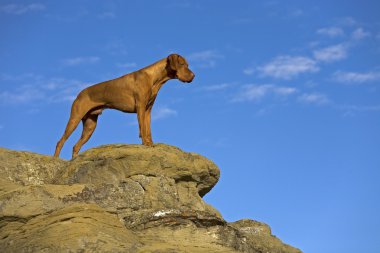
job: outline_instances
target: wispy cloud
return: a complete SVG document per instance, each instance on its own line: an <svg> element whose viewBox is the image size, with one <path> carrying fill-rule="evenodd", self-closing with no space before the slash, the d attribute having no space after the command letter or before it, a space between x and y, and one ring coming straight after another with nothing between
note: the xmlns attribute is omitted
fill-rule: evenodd
<svg viewBox="0 0 380 253"><path fill-rule="evenodd" d="M356 20L352 17L349 16L347 17L338 18L337 21L338 24L344 26L354 26L358 24L357 20Z"/></svg>
<svg viewBox="0 0 380 253"><path fill-rule="evenodd" d="M337 44L339 45L335 45L320 49L313 52L314 56L317 61L326 62L332 62L344 59L347 57L347 48L348 47L343 44Z"/></svg>
<svg viewBox="0 0 380 253"><path fill-rule="evenodd" d="M301 9L293 9L289 11L289 16L292 17L300 17L306 15L305 11Z"/></svg>
<svg viewBox="0 0 380 253"><path fill-rule="evenodd" d="M100 19L112 19L116 18L116 14L115 13L111 11L106 11L108 12L104 12L98 15L97 17Z"/></svg>
<svg viewBox="0 0 380 253"><path fill-rule="evenodd" d="M276 78L281 79L291 79L296 77L304 73L311 73L319 71L319 67L317 65L316 61L307 57L299 56L289 56L281 56L277 57L270 62L262 66L259 66L257 69L261 76L267 76Z"/></svg>
<svg viewBox="0 0 380 253"><path fill-rule="evenodd" d="M125 69L133 68L137 66L138 65L134 62L128 62L126 63L120 63L116 65L117 67Z"/></svg>
<svg viewBox="0 0 380 253"><path fill-rule="evenodd" d="M376 111L380 111L380 105L346 105L341 105L337 107L340 109L350 111L355 111L360 112L358 111L365 112Z"/></svg>
<svg viewBox="0 0 380 253"><path fill-rule="evenodd" d="M121 39L118 39L110 41L102 48L107 52L112 55L127 55L128 53L127 43Z"/></svg>
<svg viewBox="0 0 380 253"><path fill-rule="evenodd" d="M344 35L344 32L342 28L338 27L325 27L327 28L322 28L317 30L317 34L322 35L328 36L333 38L335 37L339 37Z"/></svg>
<svg viewBox="0 0 380 253"><path fill-rule="evenodd" d="M335 80L339 82L346 83L362 83L380 80L380 71L359 72L350 72L338 71L334 73L333 78Z"/></svg>
<svg viewBox="0 0 380 253"><path fill-rule="evenodd" d="M206 50L204 51L196 52L191 54L187 57L189 61L195 62L196 66L203 68L210 68L215 67L217 61L225 57L217 51L215 50Z"/></svg>
<svg viewBox="0 0 380 253"><path fill-rule="evenodd" d="M277 97L284 98L297 92L297 88L282 86L278 86L270 84L258 85L254 84L250 84L248 85L244 85L238 93L233 97L231 101L234 102L240 102L251 101L255 102L259 101L265 97L271 95L273 95Z"/></svg>
<svg viewBox="0 0 380 253"><path fill-rule="evenodd" d="M71 58L63 60L63 64L66 66L74 66L84 64L90 64L97 63L100 59L99 57L95 56L91 56L89 57L79 57Z"/></svg>
<svg viewBox="0 0 380 253"><path fill-rule="evenodd" d="M243 72L243 73L247 75L251 75L255 73L256 69L255 67L248 67L244 69Z"/></svg>
<svg viewBox="0 0 380 253"><path fill-rule="evenodd" d="M37 90L30 87L23 87L25 88L14 92L8 91L6 91L0 92L0 103L3 104L19 104L24 103L31 102L45 98L45 94L41 90Z"/></svg>
<svg viewBox="0 0 380 253"><path fill-rule="evenodd" d="M174 110L167 107L159 107L154 109L153 108L152 115L152 120L157 120L173 116L175 116L179 113L178 112Z"/></svg>
<svg viewBox="0 0 380 253"><path fill-rule="evenodd" d="M31 4L9 4L0 6L0 11L6 13L10 14L19 15L24 14L29 12L42 11L46 9L46 6L40 3L33 3Z"/></svg>
<svg viewBox="0 0 380 253"><path fill-rule="evenodd" d="M336 106L336 109L343 111L343 116L346 117L350 116L354 116L358 113L373 112L380 112L380 105L340 105Z"/></svg>
<svg viewBox="0 0 380 253"><path fill-rule="evenodd" d="M0 80L1 85L4 87L8 87L10 89L0 92L0 105L16 105L27 104L32 102L51 103L55 103L65 101L70 101L74 100L79 91L88 86L90 84L75 80L70 80L62 78L47 78L40 75L31 74L27 74L15 76L7 75L2 74Z"/></svg>
<svg viewBox="0 0 380 253"><path fill-rule="evenodd" d="M304 93L298 97L298 101L309 104L325 105L331 102L325 94L317 93Z"/></svg>
<svg viewBox="0 0 380 253"><path fill-rule="evenodd" d="M371 34L371 33L366 31L362 28L360 27L353 31L351 35L354 40L360 40L370 36Z"/></svg>
<svg viewBox="0 0 380 253"><path fill-rule="evenodd" d="M201 87L200 89L206 91L217 91L224 90L231 87L234 84L230 83L220 83L222 84L209 85Z"/></svg>

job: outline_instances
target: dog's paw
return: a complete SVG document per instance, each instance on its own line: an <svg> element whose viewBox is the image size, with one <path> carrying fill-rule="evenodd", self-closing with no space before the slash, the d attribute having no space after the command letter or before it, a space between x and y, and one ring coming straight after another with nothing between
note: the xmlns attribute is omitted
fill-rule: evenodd
<svg viewBox="0 0 380 253"><path fill-rule="evenodd" d="M153 142L149 141L143 141L143 145L150 147L153 147Z"/></svg>

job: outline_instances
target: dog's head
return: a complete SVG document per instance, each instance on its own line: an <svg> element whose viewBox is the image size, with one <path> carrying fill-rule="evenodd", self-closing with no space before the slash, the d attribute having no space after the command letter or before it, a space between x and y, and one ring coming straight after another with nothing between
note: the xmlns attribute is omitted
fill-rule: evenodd
<svg viewBox="0 0 380 253"><path fill-rule="evenodd" d="M189 69L188 64L184 57L181 56L177 54L172 54L167 57L167 63L168 61L167 67L173 78L178 78L180 81L189 83L193 80L195 76L193 72Z"/></svg>

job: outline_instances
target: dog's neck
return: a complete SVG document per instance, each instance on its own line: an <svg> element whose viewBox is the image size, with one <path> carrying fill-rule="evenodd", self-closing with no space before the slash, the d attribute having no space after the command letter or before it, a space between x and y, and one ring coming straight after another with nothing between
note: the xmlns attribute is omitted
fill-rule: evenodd
<svg viewBox="0 0 380 253"><path fill-rule="evenodd" d="M144 68L147 73L152 77L151 84L152 82L152 90L154 94L157 94L159 90L165 82L169 80L174 78L173 74L168 72L167 63L167 58L165 58L155 63Z"/></svg>

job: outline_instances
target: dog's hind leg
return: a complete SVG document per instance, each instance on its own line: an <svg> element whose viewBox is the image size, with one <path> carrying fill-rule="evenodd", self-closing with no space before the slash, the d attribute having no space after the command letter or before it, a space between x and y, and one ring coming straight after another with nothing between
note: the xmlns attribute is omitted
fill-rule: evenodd
<svg viewBox="0 0 380 253"><path fill-rule="evenodd" d="M86 106L86 102L84 104L82 100L77 98L73 103L71 110L70 118L68 122L64 133L60 140L57 143L54 155L55 157L59 157L60 152L65 142L76 128L79 123L86 114L91 108L90 106Z"/></svg>
<svg viewBox="0 0 380 253"><path fill-rule="evenodd" d="M73 146L72 158L76 157L78 153L81 148L89 139L92 135L96 127L97 123L98 115L100 114L87 114L82 120L83 125L83 129L81 137L74 147Z"/></svg>

